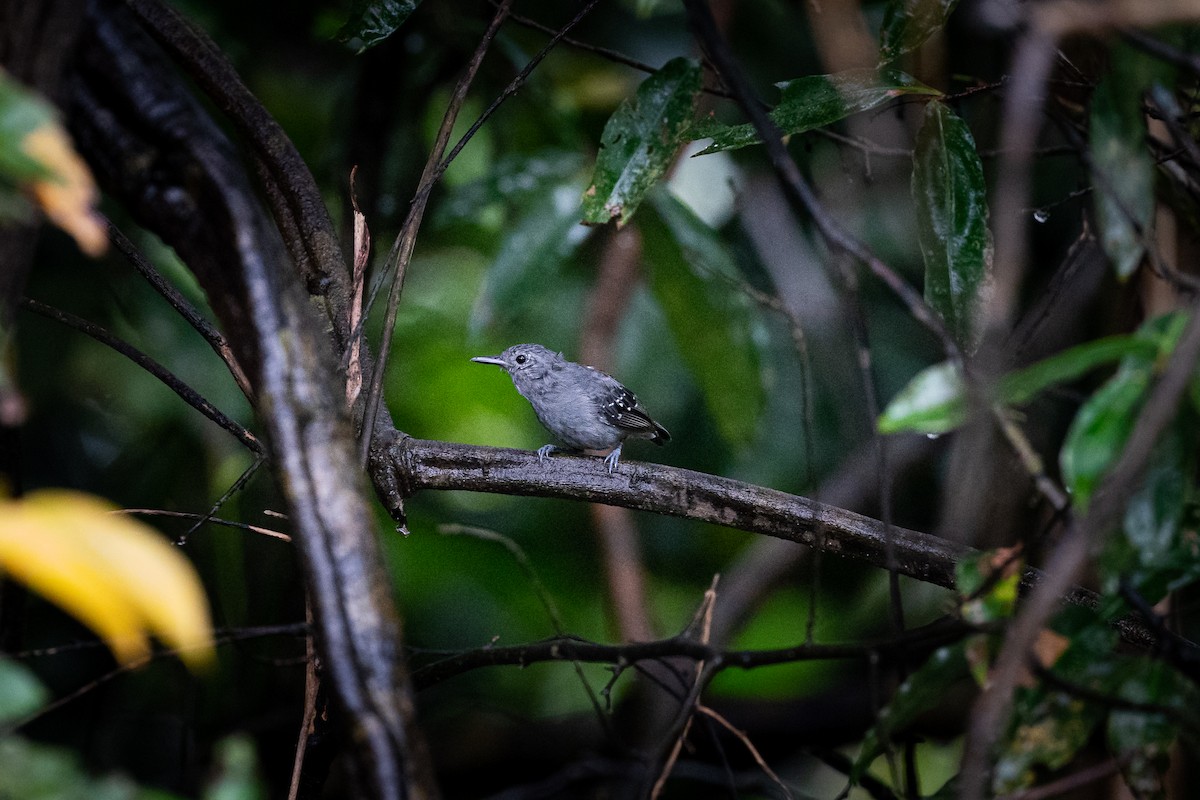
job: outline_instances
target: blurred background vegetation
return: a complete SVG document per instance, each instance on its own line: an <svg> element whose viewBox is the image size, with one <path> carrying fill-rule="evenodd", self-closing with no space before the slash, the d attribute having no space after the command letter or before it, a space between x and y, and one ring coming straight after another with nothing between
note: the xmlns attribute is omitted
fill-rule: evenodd
<svg viewBox="0 0 1200 800"><path fill-rule="evenodd" d="M875 393L883 404L942 351L887 288L863 274L852 306L827 277L840 268L809 222L791 212L758 146L679 160L626 229L578 224L605 123L648 75L599 51L560 44L461 152L435 190L408 274L384 394L399 429L419 438L533 449L549 440L504 373L469 362L519 342L539 342L579 361L591 357L633 390L674 438L663 450L634 441L621 461L653 460L821 499L833 480L861 482L853 509L976 544L999 544L1047 519L1020 480L1010 501L975 538L943 526L954 469L945 440L891 437L905 452L886 512L878 506L879 471L847 468L871 459L874 424L852 335L857 313L865 321ZM251 736L270 797L285 793L301 715L305 640L292 628L272 636L269 627L304 622L304 591L290 544L237 529L206 524L183 545L206 583L220 645L216 670L196 676L169 659L108 679L114 663L89 632L34 596L25 596L16 654L58 698L85 691L22 728L29 737L73 749L90 771L124 773L145 785L193 796L206 781L215 743L233 732ZM189 0L176 6L211 35L299 149L349 243L351 167L379 265L400 226L454 84L490 16L491 6L426 0L393 36L360 54L336 38L351 11L345 4L305 0L287 5ZM410 535L383 539L415 664L444 652L527 642L565 632L596 641L621 641L595 517L582 503L458 492L422 493L408 502ZM16 372L31 413L19 436L15 490L52 486L85 489L123 506L205 513L253 461L252 455L135 364L76 331L26 312L18 319ZM556 664L478 670L424 690L417 696L421 719L447 796L482 797L540 781L574 759L613 751L581 680L599 693L613 677L607 666ZM816 661L719 674L706 697L771 757L803 796L835 797L847 778L810 754L860 741L891 686L864 661ZM912 284L922 286L924 269L910 184L912 142L926 104L905 96L842 122L790 138L789 149L838 220ZM26 295L95 322L150 354L232 417L254 430L252 410L211 350L117 253L86 260L63 233L44 230ZM729 645L746 648L873 639L889 634L888 574L827 555L800 559ZM855 3L714 3L715 14L763 99L777 101L775 82L859 66L853 34L838 34L836 16ZM974 134L991 187L1010 37L989 14L1001 3L963 2L940 33L902 62L917 79L943 92ZM714 576L730 570L755 536L659 515L635 514L650 631L664 638L688 626ZM1026 296L1036 298L1075 241L1091 208L1088 168L1065 137L1048 128L1038 159L1027 213L1032 241ZM677 56L698 56L682 10L675 2L602 2L570 35L656 69ZM488 55L459 121L464 130L548 40L547 33L509 21ZM1104 274L1081 300L1062 344L1127 330L1143 316L1142 293ZM926 719L919 759L923 793L934 793L956 770L967 694ZM137 227L120 206L104 201L100 208L194 304L205 309L205 295L171 250ZM287 532L276 489L264 469L217 516ZM1091 381L1045 398L1029 412L1033 439L1052 457ZM586 324L611 297L596 289L606 264L632 252L633 265L610 338ZM1081 103L1105 62L1105 44L1085 41L1063 56L1078 72L1055 90ZM903 578L905 624L916 627L944 615L953 593ZM446 525L492 530L518 543L561 617L561 632L528 574L506 548ZM578 10L577 4L521 0L514 12L555 29ZM744 751L726 741L698 745L693 762L746 768ZM691 781L685 771L668 796L730 796L722 778ZM700 112L726 124L744 120L728 99L702 94ZM871 41L895 2L864 2L860 10ZM803 325L808 363L795 345L788 319L762 297L773 297ZM628 673L611 686L617 702L636 684ZM367 325L371 342L380 339L381 301ZM161 531L178 536L190 523L154 520ZM1012 473L1000 471L994 493L1006 496Z"/></svg>

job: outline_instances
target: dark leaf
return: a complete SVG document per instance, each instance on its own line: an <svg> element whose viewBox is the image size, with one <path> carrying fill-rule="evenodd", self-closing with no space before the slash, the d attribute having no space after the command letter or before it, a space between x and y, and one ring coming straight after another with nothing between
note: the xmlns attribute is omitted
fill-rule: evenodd
<svg viewBox="0 0 1200 800"><path fill-rule="evenodd" d="M918 48L932 35L943 30L950 15L958 3L958 0L889 0L885 10L880 33L881 46L880 51L881 62L886 63L893 61L899 57Z"/></svg>
<svg viewBox="0 0 1200 800"><path fill-rule="evenodd" d="M782 91L781 102L769 115L784 135L791 135L826 126L904 95L941 95L938 91L897 70L856 69L829 75L808 76L776 84ZM687 132L687 139L694 140L713 138L713 143L696 155L701 155L758 144L761 140L751 124L727 126L710 121L701 121Z"/></svg>
<svg viewBox="0 0 1200 800"><path fill-rule="evenodd" d="M992 242L988 224L987 189L973 137L963 121L941 102L931 102L926 105L924 121L917 136L911 185L916 210L917 230L925 266L925 298L941 316L964 349L973 351L977 343L976 316L990 284L992 260Z"/></svg>
<svg viewBox="0 0 1200 800"><path fill-rule="evenodd" d="M349 18L336 35L336 39L351 46L358 54L378 44L394 33L408 18L420 4L420 0L359 0L355 5Z"/></svg>
<svg viewBox="0 0 1200 800"><path fill-rule="evenodd" d="M860 752L851 772L851 780L857 782L875 759L885 751L885 743L901 732L921 714L944 703L947 693L953 686L967 679L969 674L965 642L958 642L938 650L900 686L890 704L880 712L877 722L864 738Z"/></svg>
<svg viewBox="0 0 1200 800"><path fill-rule="evenodd" d="M1154 213L1155 164L1153 155L1145 143L1147 133L1144 120L1143 94L1155 81L1164 79L1162 62L1128 46L1118 46L1113 49L1110 71L1095 90L1090 117L1090 152L1097 221L1101 243L1119 277L1128 278L1137 268L1145 251L1143 240Z"/></svg>
<svg viewBox="0 0 1200 800"><path fill-rule="evenodd" d="M648 192L670 166L682 141L682 133L691 125L696 95L700 88L700 67L694 60L678 58L669 62L640 85L633 100L623 102L605 125L592 183L584 195L583 222L591 224L603 224L615 219L620 226L628 220Z"/></svg>

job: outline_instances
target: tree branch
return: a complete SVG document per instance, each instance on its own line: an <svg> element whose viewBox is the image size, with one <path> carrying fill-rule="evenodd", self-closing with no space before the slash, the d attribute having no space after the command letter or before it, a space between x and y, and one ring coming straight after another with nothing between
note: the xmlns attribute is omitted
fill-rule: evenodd
<svg viewBox="0 0 1200 800"><path fill-rule="evenodd" d="M534 452L418 439L397 434L389 445L374 448L370 469L383 493L405 498L423 490L461 490L597 502L694 520L771 536L886 568L888 540L891 536L898 573L938 586L954 588L956 564L979 555L979 551L953 541L917 531L885 525L882 521L795 495L726 478L675 467L623 460L610 477L598 457L555 455L547 465L540 462ZM1154 646L1162 635L1135 615L1117 620L1115 626L1126 641L1142 647ZM1064 584L1055 594L1059 602L1097 609L1099 597L1089 590ZM1021 590L1027 593L1046 580L1043 571L1031 568L1025 570ZM1172 640L1186 658L1200 665L1200 646L1180 638Z"/></svg>
<svg viewBox="0 0 1200 800"><path fill-rule="evenodd" d="M401 628L374 528L372 512L356 461L344 392L326 328L292 268L280 235L260 204L239 155L124 7L110 2L92 3L73 88L73 125L81 148L110 192L177 251L199 279L254 386L258 413L269 436L274 470L287 504L298 553L313 603L315 634L332 689L353 732L351 754L375 798L429 797L437 794L424 746L416 730L409 684L401 654Z"/></svg>

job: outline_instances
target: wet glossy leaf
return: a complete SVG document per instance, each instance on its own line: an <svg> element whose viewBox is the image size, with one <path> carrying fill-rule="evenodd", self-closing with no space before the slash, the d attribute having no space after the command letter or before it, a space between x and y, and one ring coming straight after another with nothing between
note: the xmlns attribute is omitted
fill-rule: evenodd
<svg viewBox="0 0 1200 800"><path fill-rule="evenodd" d="M965 420L967 408L963 378L957 367L950 362L943 362L922 370L890 402L880 416L876 427L882 433L894 433L908 431L936 435L955 429Z"/></svg>
<svg viewBox="0 0 1200 800"><path fill-rule="evenodd" d="M1095 340L1079 345L1005 376L1001 382L1001 397L1005 404L1019 405L1028 402L1037 394L1056 385L1072 381L1101 366L1115 362L1131 354L1140 354L1148 359L1155 355L1156 345L1139 337L1127 335L1118 335Z"/></svg>
<svg viewBox="0 0 1200 800"><path fill-rule="evenodd" d="M695 99L700 87L700 69L698 63L692 59L677 58L669 62L640 85L633 100L623 102L605 125L592 183L584 195L583 222L602 225L614 219L621 226L629 219L645 196L669 168L683 140L681 135L692 123Z"/></svg>
<svg viewBox="0 0 1200 800"><path fill-rule="evenodd" d="M931 36L943 30L950 15L958 3L958 0L889 0L885 10L880 33L881 46L880 51L880 61L886 63L918 48Z"/></svg>
<svg viewBox="0 0 1200 800"><path fill-rule="evenodd" d="M1086 402L1076 415L1060 453L1060 468L1077 509L1085 509L1098 482L1120 453L1133 426L1151 382L1151 372L1146 365L1125 366Z"/></svg>
<svg viewBox="0 0 1200 800"><path fill-rule="evenodd" d="M751 336L753 310L743 295L730 289L729 280L737 275L733 260L715 232L667 192L655 192L652 204L654 213L646 214L641 226L651 288L666 317L683 358L700 385L707 406L724 438L734 445L744 445L753 438L765 398L757 348Z"/></svg>
<svg viewBox="0 0 1200 800"><path fill-rule="evenodd" d="M1163 351L1156 337L1140 334L1107 337L1079 345L1005 376L1000 380L997 395L1003 406L1023 405L1045 390L1074 380L1097 368L1130 356L1139 356L1147 364ZM965 421L967 411L965 385L956 369L948 362L943 362L919 372L892 401L881 415L878 427L883 434L910 431L937 435L955 429Z"/></svg>
<svg viewBox="0 0 1200 800"><path fill-rule="evenodd" d="M336 35L336 39L351 46L358 54L380 43L396 31L416 9L421 0L359 0L352 10L349 18Z"/></svg>
<svg viewBox="0 0 1200 800"><path fill-rule="evenodd" d="M1157 365L1171 354L1188 319L1185 313L1172 313L1148 320L1132 336L1130 350L1123 358L1117 373L1080 408L1070 428L1060 453L1060 465L1064 479L1078 509L1086 508L1092 491L1123 448L1154 375Z"/></svg>
<svg viewBox="0 0 1200 800"><path fill-rule="evenodd" d="M925 298L940 315L959 343L970 353L976 348L978 331L975 321L990 284L993 248L988 224L987 187L973 137L964 122L940 101L926 104L924 120L916 140L911 188L916 211L918 236L925 265Z"/></svg>
<svg viewBox="0 0 1200 800"><path fill-rule="evenodd" d="M1097 221L1101 243L1119 277L1127 278L1136 270L1145 252L1143 238L1153 218L1155 169L1154 156L1145 143L1146 131L1143 107L1143 94L1155 81L1165 79L1161 62L1127 45L1113 48L1110 72L1095 89L1090 115L1090 152Z"/></svg>
<svg viewBox="0 0 1200 800"><path fill-rule="evenodd" d="M940 92L897 70L856 69L834 74L809 76L775 84L782 92L780 103L770 113L771 118L786 136L826 126L904 95L925 95L940 96ZM728 126L709 121L696 124L688 133L689 140L712 138L714 142L696 155L702 155L757 144L761 141L751 123Z"/></svg>

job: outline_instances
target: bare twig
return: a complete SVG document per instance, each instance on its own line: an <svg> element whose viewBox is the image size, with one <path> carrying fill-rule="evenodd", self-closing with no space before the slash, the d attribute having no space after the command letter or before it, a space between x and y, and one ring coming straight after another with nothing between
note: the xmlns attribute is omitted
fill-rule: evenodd
<svg viewBox="0 0 1200 800"><path fill-rule="evenodd" d="M379 354L372 373L365 405L360 442L360 461L365 467L371 447L376 414L378 410L401 296L409 263L432 188L444 170L442 157L457 118L472 83L486 53L508 13L511 0L505 0L500 6L476 48L450 99L406 218L385 263L384 274L395 268L390 288Z"/></svg>
<svg viewBox="0 0 1200 800"><path fill-rule="evenodd" d="M200 514L192 512L184 512L159 509L137 508L116 509L113 513L129 514L151 516L177 517L182 519L203 520L207 523L232 528L244 530L291 543L291 537L287 534L260 526L223 519L206 514Z"/></svg>
<svg viewBox="0 0 1200 800"><path fill-rule="evenodd" d="M226 365L242 393L253 405L254 399L253 391L248 379L223 334L219 331L190 304L180 291L164 278L128 238L109 220L107 226L109 237L116 248L122 252L130 263L146 280L176 311L180 316L200 334Z"/></svg>
<svg viewBox="0 0 1200 800"><path fill-rule="evenodd" d="M68 326L93 338L124 356L152 375L178 395L181 399L237 438L247 449L259 456L265 455L265 449L259 439L242 426L227 416L197 392L152 358L103 328L67 312L44 304L26 297L21 304L23 308Z"/></svg>
<svg viewBox="0 0 1200 800"><path fill-rule="evenodd" d="M791 790L768 764L744 732L735 727L723 716L713 709L703 704L698 704L696 710L712 719L741 742L759 767L781 790L786 798L794 798Z"/></svg>
<svg viewBox="0 0 1200 800"><path fill-rule="evenodd" d="M710 666L702 659L695 662L693 683L679 710L673 736L669 737L671 744L658 776L650 791L650 800L656 800L660 795L676 761L692 724L694 710L700 707L699 699L704 689L719 670L717 665ZM720 576L714 576L694 619L685 636L694 637L699 644L707 646L710 634L713 609L716 599L716 587ZM658 763L656 758L652 763Z"/></svg>
<svg viewBox="0 0 1200 800"><path fill-rule="evenodd" d="M311 631L305 638L305 653L306 657L304 703L303 710L293 762L293 767L287 800L297 800L300 791L301 779L309 740L316 728L318 699L320 686L319 663ZM306 599L305 608L306 623L311 627L312 623L312 606Z"/></svg>

